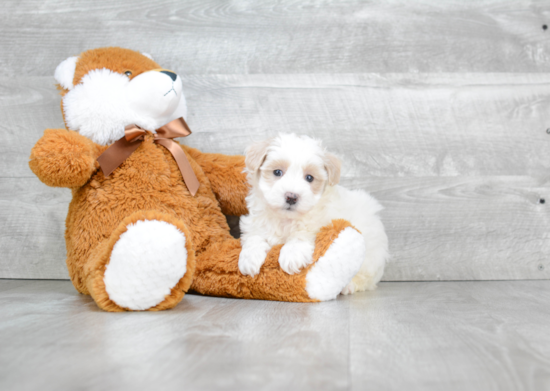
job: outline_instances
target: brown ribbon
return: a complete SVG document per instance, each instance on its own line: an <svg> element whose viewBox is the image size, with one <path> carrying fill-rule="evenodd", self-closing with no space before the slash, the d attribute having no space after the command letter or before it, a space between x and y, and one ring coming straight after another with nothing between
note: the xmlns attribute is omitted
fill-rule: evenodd
<svg viewBox="0 0 550 391"><path fill-rule="evenodd" d="M200 184L192 168L190 163L181 147L171 139L178 137L186 137L192 133L183 118L178 118L163 126L157 130L154 142L159 144L169 150L174 158L183 177L185 183L190 193L194 196L199 188ZM125 136L120 139L113 144L97 159L103 172L106 178L127 159L139 146L143 142L146 131L135 125L128 125L125 129Z"/></svg>

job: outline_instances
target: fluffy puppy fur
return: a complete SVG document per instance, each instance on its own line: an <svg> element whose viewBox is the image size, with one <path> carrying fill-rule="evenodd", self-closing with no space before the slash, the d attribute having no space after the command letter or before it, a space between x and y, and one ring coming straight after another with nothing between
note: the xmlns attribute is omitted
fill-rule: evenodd
<svg viewBox="0 0 550 391"><path fill-rule="evenodd" d="M309 137L292 134L281 134L276 138L256 143L248 148L246 154L246 170L251 189L246 199L249 214L240 218L242 251L239 260L239 268L242 274L253 276L259 273L270 247L284 243L280 253L279 262L282 269L289 274L297 273L311 262L315 245L315 238L320 229L335 219L348 219L363 235L366 247L366 256L359 272L343 290L343 294L375 289L382 276L388 255L388 240L378 213L383 207L371 196L363 190L349 190L339 185L341 163L339 159L325 150L320 142Z"/></svg>

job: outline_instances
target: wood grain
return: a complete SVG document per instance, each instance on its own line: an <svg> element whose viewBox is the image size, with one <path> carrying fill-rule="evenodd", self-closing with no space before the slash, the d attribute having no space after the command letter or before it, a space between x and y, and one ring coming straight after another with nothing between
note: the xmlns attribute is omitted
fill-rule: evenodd
<svg viewBox="0 0 550 391"><path fill-rule="evenodd" d="M244 75L188 76L183 79L189 107L189 124L195 133L183 142L206 151L240 155L252 141L270 137L280 132L294 132L320 138L329 149L343 157L344 178L361 178L365 176L470 176L517 175L544 176L550 169L547 148L550 137L545 131L550 125L550 74L383 74L327 75ZM5 95L0 101L0 129L6 136L0 148L0 177L32 177L27 165L30 149L47 127L63 127L59 106L60 98L55 91L52 77L19 79L0 78L0 85Z"/></svg>
<svg viewBox="0 0 550 391"><path fill-rule="evenodd" d="M545 132L550 123L549 74L383 74L327 75L248 75L194 76L185 78L186 93L189 98L189 121L196 134L184 141L203 150L238 154L253 141L268 138L280 132L294 132L322 139L326 147L343 158L343 177L358 178L366 176L392 177L525 175L545 176L550 168L547 149L550 136Z"/></svg>
<svg viewBox="0 0 550 391"><path fill-rule="evenodd" d="M4 140L0 148L0 177L35 177L28 166L28 162L31 149L47 128L65 128L60 107L60 97L55 87L55 80L51 77L22 77L18 78L2 78L0 83L0 130Z"/></svg>
<svg viewBox="0 0 550 391"><path fill-rule="evenodd" d="M546 179L507 176L503 177L372 178L350 183L349 187L367 189L386 206L382 215L389 238L391 259L383 279L390 281L545 279L550 278L550 211L546 202L542 204L540 199L546 200L550 192L550 182Z"/></svg>
<svg viewBox="0 0 550 391"><path fill-rule="evenodd" d="M390 241L391 261L386 270L384 280L390 281L550 279L550 184L548 180L525 177L465 177L384 178L371 177L350 180L346 179L343 184L351 188L362 188L372 193L386 208L382 215ZM0 178L0 219L6 222L0 240L4 255L0 260L0 278L67 278L63 230L70 194L68 190L48 188L35 178ZM539 199L547 197L548 203L541 204Z"/></svg>
<svg viewBox="0 0 550 391"><path fill-rule="evenodd" d="M111 314L99 311L89 296L79 295L68 281L0 281L0 302L2 346L0 350L0 388L4 390L152 390L209 390L366 390L471 390L476 391L547 390L550 386L550 336L547 331L549 322L550 281L382 283L376 291L343 297L331 302L308 304L237 300L187 295L175 309L163 312Z"/></svg>
<svg viewBox="0 0 550 391"><path fill-rule="evenodd" d="M350 334L351 390L375 389L398 390L542 390L550 388L550 339L546 331L549 314L546 304L550 298L548 281L530 282L392 283L382 284L377 292L370 295L357 295L350 300Z"/></svg>
<svg viewBox="0 0 550 391"><path fill-rule="evenodd" d="M112 45L132 48L150 53L166 67L183 74L227 74L401 72L547 72L550 65L548 30L543 30L542 25L550 20L550 3L536 0L484 1L376 1L290 0L259 2L200 0L182 2L175 0L156 1L134 0L79 2L72 0L50 0L37 3L32 0L4 0L0 19L0 76L34 75L41 76L51 75L59 62L86 49Z"/></svg>
<svg viewBox="0 0 550 391"><path fill-rule="evenodd" d="M0 327L3 343L0 352L0 389L7 389L104 389L131 390L163 389L210 390L274 390L287 389L346 390L348 386L348 305L337 301L320 306L297 303L233 300L187 295L174 311L110 314L99 310L89 296L79 295L69 282L36 281L19 288L0 292L0 310L4 314ZM44 349L46 343L51 350Z"/></svg>
<svg viewBox="0 0 550 391"><path fill-rule="evenodd" d="M68 279L68 273L65 263L66 255L64 235L65 225L65 220L71 198L70 189L50 188L39 182L37 178L0 178L0 219L2 223L0 234L0 248L2 252L0 259L0 278L31 278Z"/></svg>
<svg viewBox="0 0 550 391"><path fill-rule="evenodd" d="M64 127L52 75L59 61L93 47L117 45L150 52L160 64L181 74L189 107L189 123L194 132L185 142L204 151L239 155L252 142L283 132L295 132L323 139L328 149L343 157L343 182L347 187L369 189L386 207L383 216L388 230L393 258L384 277L389 280L534 279L549 278L548 214L550 161L547 151L550 123L550 32L541 28L550 21L550 3L535 0L481 1L339 1L220 2L216 1L97 1L83 4L71 0L21 1L6 0L0 12L0 131L4 139L0 146L0 246L4 255L0 260L0 278L66 278L63 227L70 192L41 185L28 168L29 151L46 128Z"/></svg>

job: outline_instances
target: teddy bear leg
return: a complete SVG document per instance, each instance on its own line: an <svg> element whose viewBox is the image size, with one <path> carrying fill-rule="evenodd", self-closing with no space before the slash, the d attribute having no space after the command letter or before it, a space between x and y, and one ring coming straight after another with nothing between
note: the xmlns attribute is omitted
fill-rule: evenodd
<svg viewBox="0 0 550 391"><path fill-rule="evenodd" d="M109 311L136 310L162 310L171 308L179 303L188 289L194 274L195 262L194 251L190 242L187 227L178 219L173 216L154 211L135 213L123 220L109 238L98 246L86 267L88 290L100 308Z"/></svg>
<svg viewBox="0 0 550 391"><path fill-rule="evenodd" d="M334 299L350 282L359 271L366 255L366 248L363 235L347 221L341 220L333 220L331 225L323 227L316 240L316 254L318 250L323 254L316 263L312 265L307 272L306 281L306 290L310 298L320 301L325 301Z"/></svg>
<svg viewBox="0 0 550 391"><path fill-rule="evenodd" d="M307 302L324 301L334 299L359 270L365 255L365 248L363 236L345 220L335 220L330 224L323 227L317 236L313 262L297 274L288 274L280 268L278 261L281 245L273 247L268 254L259 274L253 277L241 275L238 266L239 255L241 250L240 241L233 239L215 243L202 253L197 255L197 266L191 289L199 293L207 295L227 297L295 302Z"/></svg>

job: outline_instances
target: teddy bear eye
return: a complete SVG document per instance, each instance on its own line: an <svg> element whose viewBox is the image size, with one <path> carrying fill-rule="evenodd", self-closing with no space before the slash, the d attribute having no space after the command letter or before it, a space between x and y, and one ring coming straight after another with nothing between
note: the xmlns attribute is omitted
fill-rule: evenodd
<svg viewBox="0 0 550 391"><path fill-rule="evenodd" d="M283 174L282 170L278 169L276 170L274 170L273 173L274 175L279 177L283 175Z"/></svg>
<svg viewBox="0 0 550 391"><path fill-rule="evenodd" d="M132 72L130 71L126 71L124 74L128 77L130 77L132 74Z"/></svg>
<svg viewBox="0 0 550 391"><path fill-rule="evenodd" d="M311 183L312 181L313 183L314 177L310 175L306 175L305 180L306 178L306 181Z"/></svg>

